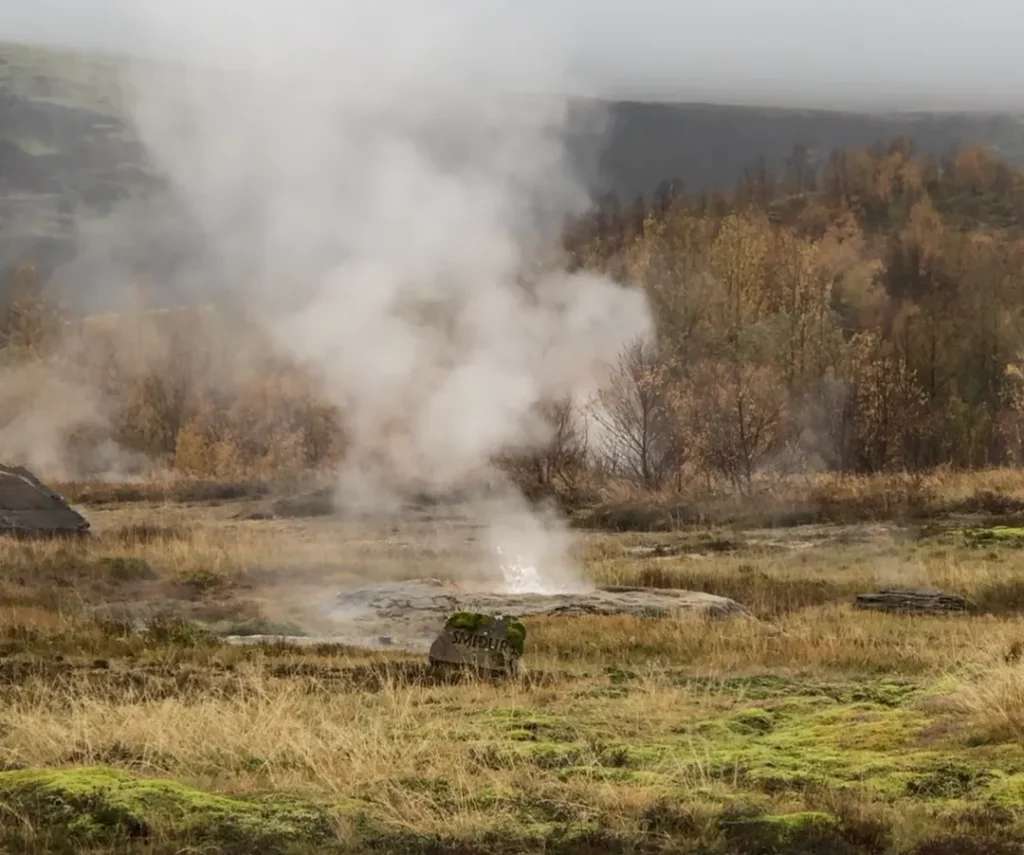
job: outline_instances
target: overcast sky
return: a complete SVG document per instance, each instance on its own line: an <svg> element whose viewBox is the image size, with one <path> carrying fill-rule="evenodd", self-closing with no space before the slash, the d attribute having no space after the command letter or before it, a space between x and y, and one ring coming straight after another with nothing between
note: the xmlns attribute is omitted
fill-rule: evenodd
<svg viewBox="0 0 1024 855"><path fill-rule="evenodd" d="M481 25L516 41L519 54L556 53L573 70L580 89L607 96L846 107L1024 109L1024 15L1016 0L744 0L477 0L430 0L464 6ZM0 37L129 51L138 43L128 0L0 0ZM217 0L207 0L196 26L201 29L231 24L217 20ZM310 14L322 0L288 0L290 15ZM264 5L285 0L252 0Z"/></svg>

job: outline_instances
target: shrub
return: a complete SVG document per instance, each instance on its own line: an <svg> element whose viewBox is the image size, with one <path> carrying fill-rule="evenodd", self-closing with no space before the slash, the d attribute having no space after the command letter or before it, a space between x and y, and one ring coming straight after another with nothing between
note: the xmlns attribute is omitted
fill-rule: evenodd
<svg viewBox="0 0 1024 855"><path fill-rule="evenodd" d="M104 557L96 561L97 568L107 577L114 581L123 582L142 581L155 579L159 577L148 562L141 558L121 557Z"/></svg>

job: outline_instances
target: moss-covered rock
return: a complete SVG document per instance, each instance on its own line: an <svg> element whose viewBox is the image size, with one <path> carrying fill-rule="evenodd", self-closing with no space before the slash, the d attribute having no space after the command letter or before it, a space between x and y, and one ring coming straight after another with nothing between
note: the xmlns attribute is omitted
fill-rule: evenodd
<svg viewBox="0 0 1024 855"><path fill-rule="evenodd" d="M449 617L446 623L446 628L451 629L458 629L472 632L476 632L486 628L494 623L494 618L489 615L467 612L457 612Z"/></svg>
<svg viewBox="0 0 1024 855"><path fill-rule="evenodd" d="M449 617L444 628L451 630L460 630L476 634L484 632L498 623L498 619L490 615L470 612L458 612ZM524 651L526 632L525 626L519 621L511 617L503 617L501 621L507 643L520 657Z"/></svg>
<svg viewBox="0 0 1024 855"><path fill-rule="evenodd" d="M333 834L328 814L321 807L280 796L265 800L243 800L204 792L171 780L138 778L105 767L62 770L30 770L0 773L0 800L11 814L24 818L36 834L66 845L85 847L108 846L132 839L169 840L214 846L218 853L283 852L297 844L308 845L327 841Z"/></svg>
<svg viewBox="0 0 1024 855"><path fill-rule="evenodd" d="M524 652L526 632L525 626L521 622L514 620L508 620L506 627L506 638L508 642L516 652L521 656Z"/></svg>

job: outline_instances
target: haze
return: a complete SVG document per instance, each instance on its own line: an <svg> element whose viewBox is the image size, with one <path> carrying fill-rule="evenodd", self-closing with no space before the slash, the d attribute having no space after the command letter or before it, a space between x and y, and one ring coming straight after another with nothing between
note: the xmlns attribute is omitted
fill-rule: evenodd
<svg viewBox="0 0 1024 855"><path fill-rule="evenodd" d="M557 55L571 72L565 79L575 91L600 96L873 109L1020 109L1024 70L1018 59L1018 47L1024 38L1024 19L1009 0L981 0L971 4L914 0L898 3L874 0L853 4L815 0L724 0L716 4L646 0L625 4L604 0L524 0L488 5L487 10L468 0L447 0L469 19L480 70L493 73L505 60ZM2 38L120 51L140 49L132 3L121 0L6 0L0 28ZM316 25L327 7L319 0L287 4L296 26ZM223 17L224 3L185 4L192 7L196 34ZM508 61L504 84L529 90L535 83L521 61ZM233 21L242 39L247 22ZM328 26L321 35L328 47L332 36ZM280 1L263 0L263 8Z"/></svg>

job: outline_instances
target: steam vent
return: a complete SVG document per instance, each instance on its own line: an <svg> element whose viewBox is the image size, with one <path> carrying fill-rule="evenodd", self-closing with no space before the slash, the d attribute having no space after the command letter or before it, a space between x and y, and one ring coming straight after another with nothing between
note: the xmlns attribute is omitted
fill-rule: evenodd
<svg viewBox="0 0 1024 855"><path fill-rule="evenodd" d="M90 524L82 516L72 509L62 497L50 490L28 471L22 468L0 465L0 535L11 535L23 537L44 537L81 535L87 533Z"/></svg>

